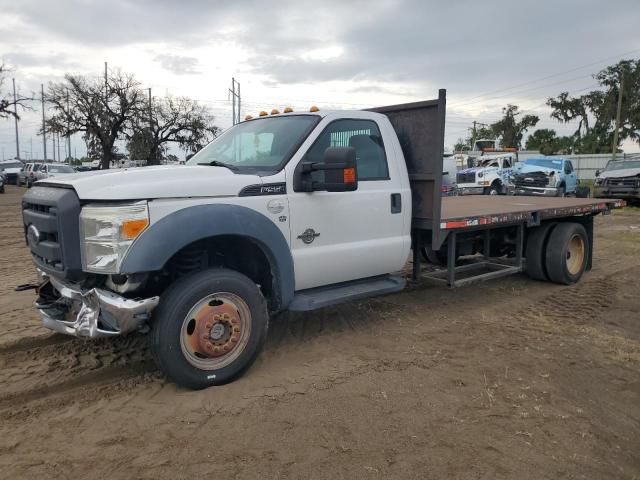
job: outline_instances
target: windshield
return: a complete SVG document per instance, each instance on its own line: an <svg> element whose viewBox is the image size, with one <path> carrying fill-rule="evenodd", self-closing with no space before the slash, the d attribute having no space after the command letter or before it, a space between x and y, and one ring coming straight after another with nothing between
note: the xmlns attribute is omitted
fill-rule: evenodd
<svg viewBox="0 0 640 480"><path fill-rule="evenodd" d="M4 163L0 164L0 170L4 169L17 168L23 168L23 164L20 162L6 162L8 163Z"/></svg>
<svg viewBox="0 0 640 480"><path fill-rule="evenodd" d="M635 160L631 161L617 161L611 162L606 166L606 171L610 171L626 169L631 169L640 168L640 160Z"/></svg>
<svg viewBox="0 0 640 480"><path fill-rule="evenodd" d="M524 163L528 165L538 166L558 170L562 169L563 161L558 159L527 159Z"/></svg>
<svg viewBox="0 0 640 480"><path fill-rule="evenodd" d="M74 173L74 171L71 167L64 165L49 165L48 170L51 173Z"/></svg>
<svg viewBox="0 0 640 480"><path fill-rule="evenodd" d="M189 160L186 165L219 164L229 165L233 170L246 171L253 173L278 171L290 158L320 119L317 115L292 115L279 117L269 117L243 122L227 130Z"/></svg>

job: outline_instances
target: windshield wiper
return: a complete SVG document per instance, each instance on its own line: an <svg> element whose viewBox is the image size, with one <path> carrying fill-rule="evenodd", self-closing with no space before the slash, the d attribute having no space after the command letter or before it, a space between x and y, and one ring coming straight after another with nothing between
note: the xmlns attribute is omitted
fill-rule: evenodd
<svg viewBox="0 0 640 480"><path fill-rule="evenodd" d="M211 160L213 161L202 163L198 163L198 165L214 166L223 167L227 168L233 171L237 171L238 167L221 162L216 160Z"/></svg>

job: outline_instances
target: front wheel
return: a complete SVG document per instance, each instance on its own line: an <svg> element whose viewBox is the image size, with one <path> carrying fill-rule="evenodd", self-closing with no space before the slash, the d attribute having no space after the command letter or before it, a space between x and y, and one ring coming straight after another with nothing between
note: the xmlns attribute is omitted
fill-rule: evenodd
<svg viewBox="0 0 640 480"><path fill-rule="evenodd" d="M268 317L265 300L257 285L249 278L235 271L224 269L210 269L192 274L180 279L162 295L160 304L154 314L151 336L151 346L158 366L164 374L177 384L192 389L199 389L230 382L242 375L256 359L265 342L268 328Z"/></svg>
<svg viewBox="0 0 640 480"><path fill-rule="evenodd" d="M487 195L498 195L501 193L501 189L500 185L496 184L494 184L489 187L485 188L484 194Z"/></svg>

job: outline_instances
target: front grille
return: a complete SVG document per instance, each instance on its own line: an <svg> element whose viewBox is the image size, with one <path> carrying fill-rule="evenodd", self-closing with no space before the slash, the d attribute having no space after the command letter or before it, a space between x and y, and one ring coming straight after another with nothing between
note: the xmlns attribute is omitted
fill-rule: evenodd
<svg viewBox="0 0 640 480"><path fill-rule="evenodd" d="M545 174L541 172L531 172L533 173L515 174L513 182L516 187L535 187L540 188L547 187L549 183L549 177Z"/></svg>
<svg viewBox="0 0 640 480"><path fill-rule="evenodd" d="M80 203L78 198L73 190L61 188L41 187L36 186L29 190L23 197L23 219L25 239L31 252L34 263L46 272L72 280L77 279L81 273L79 238L79 225Z"/></svg>
<svg viewBox="0 0 640 480"><path fill-rule="evenodd" d="M608 178L604 180L604 185L608 186L617 187L621 187L634 188L640 185L640 180L635 177L630 178Z"/></svg>
<svg viewBox="0 0 640 480"><path fill-rule="evenodd" d="M475 183L476 179L476 173L474 172L460 172L458 173L457 174L457 182L458 184L465 183Z"/></svg>

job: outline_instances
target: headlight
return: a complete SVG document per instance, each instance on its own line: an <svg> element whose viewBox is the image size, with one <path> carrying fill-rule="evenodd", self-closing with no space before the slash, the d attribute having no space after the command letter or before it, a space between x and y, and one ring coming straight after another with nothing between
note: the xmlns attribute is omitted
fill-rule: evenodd
<svg viewBox="0 0 640 480"><path fill-rule="evenodd" d="M149 224L148 208L146 201L133 204L121 205L88 205L82 208L80 216L81 251L83 270L96 273L113 274L118 273L124 256L137 236L143 232Z"/></svg>
<svg viewBox="0 0 640 480"><path fill-rule="evenodd" d="M597 186L601 185L603 183L603 179L598 177L594 181L594 185Z"/></svg>
<svg viewBox="0 0 640 480"><path fill-rule="evenodd" d="M477 173L477 177L480 178L484 177L483 176L483 172L481 171Z"/></svg>

